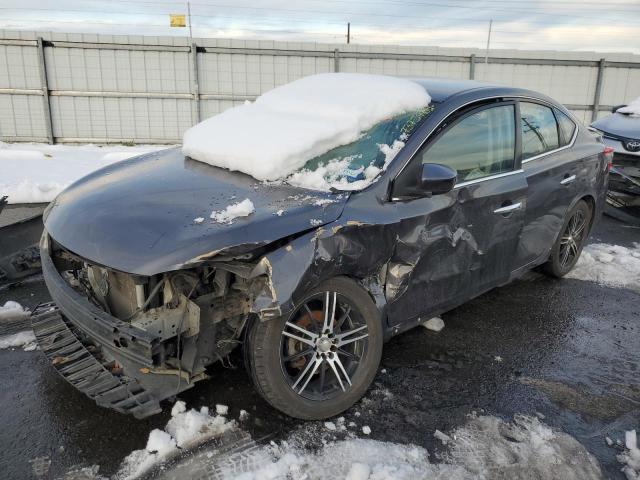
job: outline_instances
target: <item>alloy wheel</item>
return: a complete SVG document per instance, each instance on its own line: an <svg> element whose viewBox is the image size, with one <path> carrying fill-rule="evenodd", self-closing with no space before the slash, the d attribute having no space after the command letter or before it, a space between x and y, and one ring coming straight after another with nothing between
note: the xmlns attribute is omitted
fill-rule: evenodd
<svg viewBox="0 0 640 480"><path fill-rule="evenodd" d="M325 400L336 397L351 387L353 378L361 364L367 349L368 328L365 320L355 306L346 298L335 292L326 291L314 295L306 299L294 312L284 326L281 339L280 358L281 368L290 387L295 393L309 400Z"/></svg>
<svg viewBox="0 0 640 480"><path fill-rule="evenodd" d="M577 261L584 238L587 222L587 217L579 208L571 218L566 227L560 240L559 257L559 262L562 269L567 269Z"/></svg>

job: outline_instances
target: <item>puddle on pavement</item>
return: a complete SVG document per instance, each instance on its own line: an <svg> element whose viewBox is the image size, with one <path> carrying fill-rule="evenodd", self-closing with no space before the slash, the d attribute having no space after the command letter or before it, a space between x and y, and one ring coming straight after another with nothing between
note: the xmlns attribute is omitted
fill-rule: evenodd
<svg viewBox="0 0 640 480"><path fill-rule="evenodd" d="M537 388L543 392L555 403L562 408L587 417L607 422L640 407L640 394L631 387L621 385L617 387L625 393L612 392L608 395L599 395L580 386L572 386L563 382L527 377L520 377L519 382ZM635 395L636 399L627 397L627 395Z"/></svg>

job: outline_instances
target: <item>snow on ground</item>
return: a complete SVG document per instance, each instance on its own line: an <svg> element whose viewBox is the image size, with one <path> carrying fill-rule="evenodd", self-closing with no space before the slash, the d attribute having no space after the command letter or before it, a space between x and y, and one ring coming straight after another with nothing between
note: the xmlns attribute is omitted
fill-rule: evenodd
<svg viewBox="0 0 640 480"><path fill-rule="evenodd" d="M638 97L626 106L618 109L616 112L620 113L629 114L635 116L640 116L640 97Z"/></svg>
<svg viewBox="0 0 640 480"><path fill-rule="evenodd" d="M35 336L31 330L27 330L13 334L0 337L0 350L12 348L21 348L26 351L32 351L37 349L37 344Z"/></svg>
<svg viewBox="0 0 640 480"><path fill-rule="evenodd" d="M511 423L491 416L471 416L468 422L447 435L440 432L440 437L447 439L446 452L434 459L424 448L360 438L354 435L342 440L322 442L322 448L312 452L307 447L309 434L318 435L305 426L278 445L273 443L260 449L241 453L237 461L219 462L216 468L220 478L246 480L305 478L311 480L337 479L362 480L445 479L450 480L499 478L520 479L555 479L580 480L601 479L601 473L597 460L577 441L565 433L554 431L534 417L516 416ZM330 436L334 432L328 431L325 435Z"/></svg>
<svg viewBox="0 0 640 480"><path fill-rule="evenodd" d="M240 202L227 206L225 210L217 211L213 211L209 217L216 223L221 223L232 224L235 219L241 217L245 217L251 215L255 210L254 204L247 198ZM200 221L195 223L201 223Z"/></svg>
<svg viewBox="0 0 640 480"><path fill-rule="evenodd" d="M196 125L185 132L183 139L183 153L191 158L217 166L246 173L259 180L273 180L282 179L302 167L309 160L334 148L354 141L365 131L381 121L399 114L428 106L430 97L421 86L412 81L388 76L341 73L328 73L308 76L266 92L253 102L229 109Z"/></svg>
<svg viewBox="0 0 640 480"><path fill-rule="evenodd" d="M178 460L174 467L183 475L193 468L216 472L216 478L243 480L288 480L294 478L313 480L388 480L439 479L456 480L497 478L550 480L560 478L564 480L593 480L602 478L597 460L574 438L562 432L553 430L535 417L518 415L510 422L491 416L478 416L471 414L466 423L450 432L424 432L442 440L444 451L435 456L418 446L379 441L363 437L372 433L366 426L359 427L352 421L347 428L337 428L335 422L309 422L300 426L284 441L227 454L217 454L218 446L202 451L199 459L207 464L189 466L191 456L184 456L187 467ZM172 478L172 467L161 465L179 455L180 450L195 447L230 430L239 428L235 421L228 421L222 416L211 416L205 406L200 410L187 410L184 402L179 401L173 406L172 417L165 429L152 431L145 449L135 451L126 458L116 478L121 479L137 478L160 466L159 478ZM619 460L632 468L633 445L627 436L628 450ZM345 425L344 417L339 417L336 424Z"/></svg>
<svg viewBox="0 0 640 480"><path fill-rule="evenodd" d="M566 277L590 281L611 286L628 288L640 291L640 243L636 243L630 248L602 243L587 245L584 249L575 267Z"/></svg>
<svg viewBox="0 0 640 480"><path fill-rule="evenodd" d="M168 146L144 145L131 147L120 145L101 146L97 145L55 145L24 143L9 144L0 142L0 163L2 167L2 174L0 178L0 195L9 195L8 203L31 203L50 202L65 188L73 182L100 168L125 159L166 148Z"/></svg>
<svg viewBox="0 0 640 480"><path fill-rule="evenodd" d="M617 456L618 461L625 465L622 469L628 480L640 480L640 450L638 447L636 430L626 431L625 438L625 442L626 450L621 454Z"/></svg>
<svg viewBox="0 0 640 480"><path fill-rule="evenodd" d="M25 318L29 316L30 312L19 304L18 302L12 301L7 301L4 305L0 306L0 321L5 320L17 320Z"/></svg>
<svg viewBox="0 0 640 480"><path fill-rule="evenodd" d="M437 332L439 332L443 329L445 325L444 322L441 318L437 317L432 318L420 324L427 329Z"/></svg>
<svg viewBox="0 0 640 480"><path fill-rule="evenodd" d="M225 431L235 427L235 421L228 421L224 416L218 415L211 416L207 407L202 407L199 411L194 409L187 410L185 402L179 401L174 404L171 413L172 417L163 430L155 429L150 433L145 449L135 451L126 457L120 470L115 477L119 479L129 479L138 478L154 466L177 456L181 450L194 447L209 439L219 436Z"/></svg>

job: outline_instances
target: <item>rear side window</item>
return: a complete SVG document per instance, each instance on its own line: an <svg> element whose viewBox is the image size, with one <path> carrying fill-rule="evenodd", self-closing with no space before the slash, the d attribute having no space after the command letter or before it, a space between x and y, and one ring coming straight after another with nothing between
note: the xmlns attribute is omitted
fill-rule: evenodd
<svg viewBox="0 0 640 480"><path fill-rule="evenodd" d="M558 123L560 128L561 136L561 146L564 146L570 143L576 129L576 125L567 115L560 111L556 109L554 109Z"/></svg>
<svg viewBox="0 0 640 480"><path fill-rule="evenodd" d="M510 171L514 168L515 150L515 114L513 105L508 105L488 108L469 115L449 129L421 154L421 163L435 163L447 165L457 170L459 182L468 181L488 176Z"/></svg>
<svg viewBox="0 0 640 480"><path fill-rule="evenodd" d="M560 144L557 124L555 117L551 108L537 104L525 102L520 102L520 108L522 139L522 148L523 160L559 148Z"/></svg>

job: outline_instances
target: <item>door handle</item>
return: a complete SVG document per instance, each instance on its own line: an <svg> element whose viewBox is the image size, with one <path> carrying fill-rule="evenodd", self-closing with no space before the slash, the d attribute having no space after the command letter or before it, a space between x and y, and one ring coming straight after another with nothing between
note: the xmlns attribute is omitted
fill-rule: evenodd
<svg viewBox="0 0 640 480"><path fill-rule="evenodd" d="M508 205L494 210L494 213L499 214L503 214L518 210L522 208L522 202L518 202L518 203Z"/></svg>
<svg viewBox="0 0 640 480"><path fill-rule="evenodd" d="M574 173L573 175L567 176L559 183L562 185L567 185L571 183L576 180L576 176Z"/></svg>

